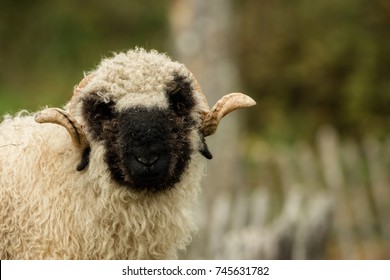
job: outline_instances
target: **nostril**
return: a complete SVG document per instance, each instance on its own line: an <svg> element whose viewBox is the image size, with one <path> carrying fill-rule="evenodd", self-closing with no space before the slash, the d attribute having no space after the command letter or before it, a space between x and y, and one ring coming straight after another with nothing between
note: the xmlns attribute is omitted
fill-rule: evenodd
<svg viewBox="0 0 390 280"><path fill-rule="evenodd" d="M153 156L148 157L140 156L136 156L137 161L147 167L151 167L158 159L159 158L158 155Z"/></svg>

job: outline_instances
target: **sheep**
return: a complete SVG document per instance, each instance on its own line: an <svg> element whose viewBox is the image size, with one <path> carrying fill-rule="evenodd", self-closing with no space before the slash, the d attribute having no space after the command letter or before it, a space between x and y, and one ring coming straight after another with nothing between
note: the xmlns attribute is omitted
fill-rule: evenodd
<svg viewBox="0 0 390 280"><path fill-rule="evenodd" d="M96 69L89 72L74 89L72 99L62 108L45 108L37 113L20 112L15 117L5 116L0 126L0 259L176 259L179 250L183 250L189 243L196 228L191 212L200 190L200 181L204 173L206 160L212 157L204 139L215 132L221 119L233 110L255 105L255 101L244 94L234 93L224 96L210 109L200 86L191 72L183 65L156 51L137 48L103 59Z"/></svg>

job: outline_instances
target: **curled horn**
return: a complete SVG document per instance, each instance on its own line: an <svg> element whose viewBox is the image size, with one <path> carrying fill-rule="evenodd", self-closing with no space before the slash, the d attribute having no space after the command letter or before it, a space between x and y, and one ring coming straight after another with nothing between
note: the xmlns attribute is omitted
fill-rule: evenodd
<svg viewBox="0 0 390 280"><path fill-rule="evenodd" d="M81 152L81 160L76 169L77 171L81 171L85 169L89 162L90 146L85 134L80 124L71 116L65 111L57 108L49 108L39 112L35 117L35 121L39 123L51 123L60 125L64 127L68 132L70 134L73 145Z"/></svg>
<svg viewBox="0 0 390 280"><path fill-rule="evenodd" d="M221 119L229 113L237 109L250 107L256 105L256 103L253 99L246 95L241 93L231 93L226 95L219 100L212 108L207 114L204 120L203 126L201 130L205 137L214 134L218 126Z"/></svg>
<svg viewBox="0 0 390 280"><path fill-rule="evenodd" d="M77 171L81 171L85 169L89 163L90 145L82 128L80 124L72 117L70 113L58 108L48 108L38 113L35 117L35 121L39 123L50 123L57 124L63 126L67 130L70 135L73 145L80 151L81 155L81 160L76 169ZM70 103L69 110L72 110L81 91L96 74L92 73L84 77L84 78L74 89L72 97Z"/></svg>
<svg viewBox="0 0 390 280"><path fill-rule="evenodd" d="M87 85L96 74L92 72L83 78L75 88L74 88L72 97L70 101L70 108L73 109L76 102L77 97L80 95L80 91Z"/></svg>
<svg viewBox="0 0 390 280"><path fill-rule="evenodd" d="M207 102L206 96L192 72L187 69L189 73L192 83L193 88L200 96L202 103L201 113L202 113L204 117L203 124L201 131L204 137L214 134L218 126L221 119L229 113L237 109L245 108L250 107L256 105L256 102L250 97L244 94L240 93L231 93L223 97L213 106L211 110Z"/></svg>

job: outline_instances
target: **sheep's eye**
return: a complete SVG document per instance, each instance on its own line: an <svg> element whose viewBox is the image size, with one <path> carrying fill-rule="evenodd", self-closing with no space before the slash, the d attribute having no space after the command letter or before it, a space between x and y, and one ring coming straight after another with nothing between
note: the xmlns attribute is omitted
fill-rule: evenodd
<svg viewBox="0 0 390 280"><path fill-rule="evenodd" d="M88 121L90 129L94 136L98 139L100 139L103 128L107 126L107 122L109 122L113 119L115 114L114 107L115 103L112 101L106 102L102 100L97 94L92 94L83 99L83 114Z"/></svg>
<svg viewBox="0 0 390 280"><path fill-rule="evenodd" d="M175 111L175 113L179 115L183 115L188 114L195 104L194 99L192 95L192 90L190 82L186 80L186 77L180 76L176 76L174 80L168 84L166 90L169 97L170 104L171 108Z"/></svg>
<svg viewBox="0 0 390 280"><path fill-rule="evenodd" d="M112 106L113 108L113 103L110 101L109 103L103 102L98 102L94 104L94 108L93 109L94 113L94 117L97 119L104 120L108 120L112 118L113 117L113 113Z"/></svg>
<svg viewBox="0 0 390 280"><path fill-rule="evenodd" d="M115 105L113 101L106 102L102 100L101 99L97 94L91 94L91 95L85 98L83 102L84 104L84 112L88 115L90 120L99 121L108 120L112 118L114 113L114 105Z"/></svg>

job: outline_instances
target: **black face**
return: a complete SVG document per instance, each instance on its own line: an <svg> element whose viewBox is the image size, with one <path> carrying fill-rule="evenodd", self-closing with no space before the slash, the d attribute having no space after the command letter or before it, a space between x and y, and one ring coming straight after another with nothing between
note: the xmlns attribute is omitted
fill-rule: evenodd
<svg viewBox="0 0 390 280"><path fill-rule="evenodd" d="M168 86L166 92L169 99L169 109L147 108L140 107L130 108L117 113L114 102L104 103L97 94L88 95L83 101L83 112L89 132L94 140L104 142L106 152L105 159L111 172L112 178L120 184L138 190L145 190L158 191L170 188L181 179L182 175L189 163L192 152L188 137L191 131L196 128L196 123L190 115L191 109L195 106L190 83L186 81L184 77L176 77L174 81ZM212 158L202 136L203 142L199 144L201 153L207 158Z"/></svg>

